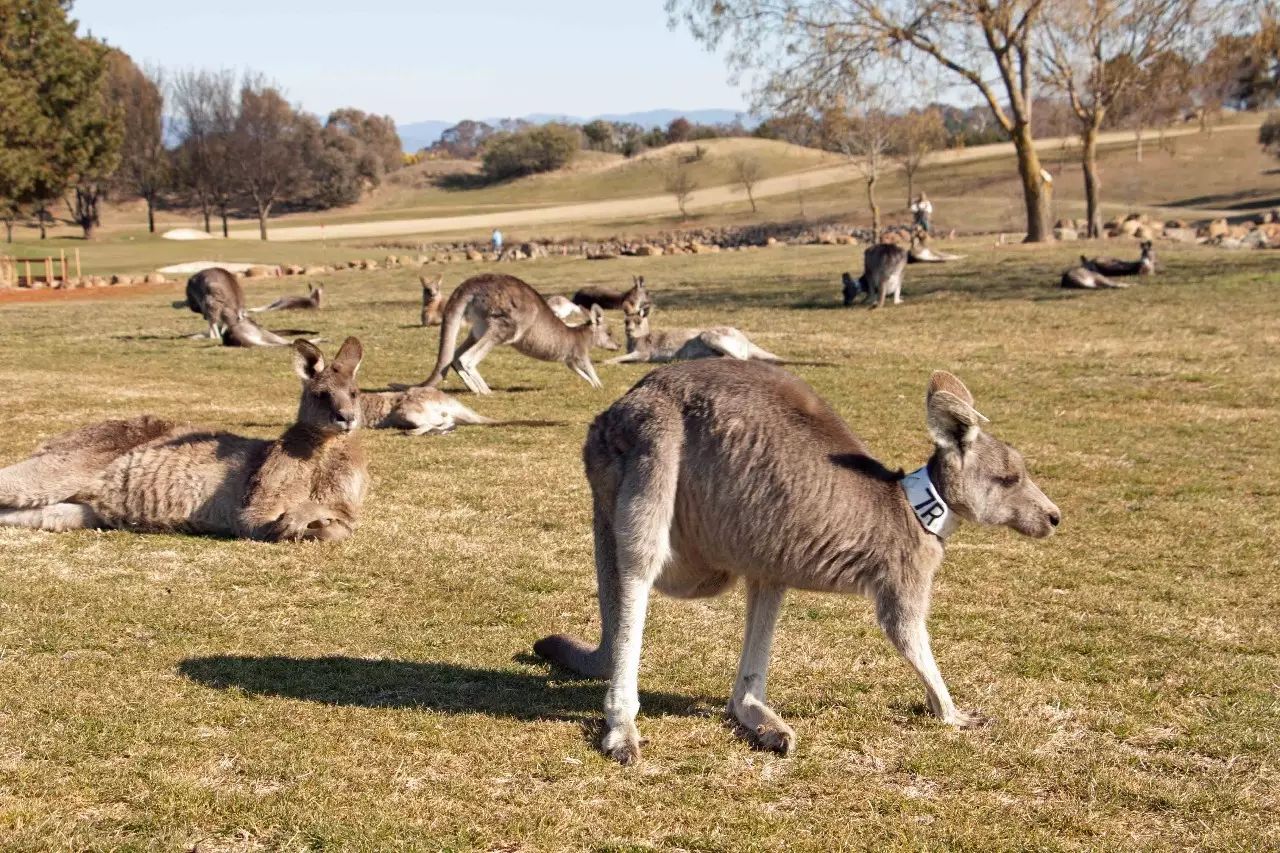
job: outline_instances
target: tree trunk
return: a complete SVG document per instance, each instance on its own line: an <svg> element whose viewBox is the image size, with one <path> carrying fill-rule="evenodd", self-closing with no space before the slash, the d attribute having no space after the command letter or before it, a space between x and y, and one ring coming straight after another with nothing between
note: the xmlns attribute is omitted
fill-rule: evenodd
<svg viewBox="0 0 1280 853"><path fill-rule="evenodd" d="M909 210L913 202L914 197L913 186L914 169L909 167L904 169L907 180L907 209Z"/></svg>
<svg viewBox="0 0 1280 853"><path fill-rule="evenodd" d="M1100 184L1097 162L1097 145L1098 127L1090 123L1082 132L1082 165L1087 208L1087 237L1096 238L1101 237L1102 225L1099 196Z"/></svg>
<svg viewBox="0 0 1280 853"><path fill-rule="evenodd" d="M154 206L155 198L151 195L146 196L147 208L148 227L149 233L155 234L155 225Z"/></svg>
<svg viewBox="0 0 1280 853"><path fill-rule="evenodd" d="M757 212L757 205L754 198L751 186L747 186L746 190L753 213Z"/></svg>
<svg viewBox="0 0 1280 853"><path fill-rule="evenodd" d="M1027 231L1025 242L1046 242L1051 239L1050 208L1052 182L1045 179L1039 158L1034 146L1033 136L1029 124L1023 124L1014 128L1013 136L1022 186L1027 220Z"/></svg>
<svg viewBox="0 0 1280 853"><path fill-rule="evenodd" d="M222 225L222 235L225 239L229 238L228 215L226 206L222 205L219 209Z"/></svg>
<svg viewBox="0 0 1280 853"><path fill-rule="evenodd" d="M203 198L201 200L201 206L204 222L204 231L211 234L211 210L207 199Z"/></svg>
<svg viewBox="0 0 1280 853"><path fill-rule="evenodd" d="M13 241L13 219L5 219L6 235L6 241L11 244Z"/></svg>
<svg viewBox="0 0 1280 853"><path fill-rule="evenodd" d="M37 210L37 217L41 240L47 239L46 220L47 212L44 207Z"/></svg>
<svg viewBox="0 0 1280 853"><path fill-rule="evenodd" d="M880 224L880 211L875 198L875 186L878 176L872 176L867 178L867 196L872 219L872 236L874 244L880 241L881 230Z"/></svg>
<svg viewBox="0 0 1280 853"><path fill-rule="evenodd" d="M271 207L271 202L258 205L258 213L260 232L260 239L264 242L268 240L267 222Z"/></svg>
<svg viewBox="0 0 1280 853"><path fill-rule="evenodd" d="M1135 130L1135 135L1136 147L1135 151L1136 161L1140 163L1143 159L1143 143L1144 139L1142 126L1138 126Z"/></svg>

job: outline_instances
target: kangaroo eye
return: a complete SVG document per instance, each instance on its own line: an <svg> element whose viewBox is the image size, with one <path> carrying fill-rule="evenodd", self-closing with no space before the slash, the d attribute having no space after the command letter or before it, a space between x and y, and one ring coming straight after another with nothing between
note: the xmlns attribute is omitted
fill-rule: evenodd
<svg viewBox="0 0 1280 853"><path fill-rule="evenodd" d="M1022 478L1020 474L1012 474L996 478L996 482L1003 487L1007 488L1011 488L1019 484Z"/></svg>

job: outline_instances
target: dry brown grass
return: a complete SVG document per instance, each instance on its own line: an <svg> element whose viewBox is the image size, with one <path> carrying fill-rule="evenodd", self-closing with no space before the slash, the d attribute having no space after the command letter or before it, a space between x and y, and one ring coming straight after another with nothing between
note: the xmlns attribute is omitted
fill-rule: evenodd
<svg viewBox="0 0 1280 853"><path fill-rule="evenodd" d="M645 764L623 770L593 748L604 686L555 678L527 652L549 631L592 632L595 618L588 492L577 455L587 422L645 372L642 366L602 370L606 391L594 392L564 369L500 351L485 363L494 398L467 401L494 417L555 421L558 426L470 429L440 439L369 433L374 488L358 535L338 547L279 546L178 536L0 531L0 836L6 849L798 849L1258 849L1279 845L1280 597L1275 583L1280 532L1280 377L1273 255L1171 249L1159 278L1123 293L1064 293L1051 286L1076 247L986 249L975 243L966 263L908 270L905 305L875 313L838 308L839 270L857 265L847 248L810 248L596 263L540 261L518 271L547 293L644 274L656 293L655 325L731 322L772 352L829 365L797 367L890 465L914 466L926 455L921 396L930 369L951 368L969 383L996 433L1020 448L1067 520L1056 538L1034 543L1006 531L965 529L955 538L937 587L932 625L941 665L959 702L996 718L984 730L949 732L922 714L922 692L859 598L789 595L772 669L772 700L801 736L789 760L752 752L720 715L737 658L742 599L653 603L641 676ZM263 436L279 431L294 409L297 387L283 351L228 351L178 337L201 323L154 294L108 302L0 307L0 377L7 405L0 460L16 460L47 435L101 417L153 411ZM409 270L333 276L323 314L271 320L366 341L365 388L426 375L438 332L414 328L418 287Z"/></svg>

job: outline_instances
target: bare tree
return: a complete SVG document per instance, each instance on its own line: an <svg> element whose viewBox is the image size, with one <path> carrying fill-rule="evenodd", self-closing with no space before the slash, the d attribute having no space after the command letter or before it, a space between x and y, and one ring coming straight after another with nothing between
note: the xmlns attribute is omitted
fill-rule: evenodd
<svg viewBox="0 0 1280 853"><path fill-rule="evenodd" d="M123 110L123 141L120 165L116 174L116 182L127 191L135 193L147 203L148 231L155 233L155 207L160 194L168 184L170 172L170 160L164 144L163 131L164 82L160 69L141 70L122 52L114 51L108 56L107 81L108 98Z"/></svg>
<svg viewBox="0 0 1280 853"><path fill-rule="evenodd" d="M757 157L749 154L740 154L735 156L732 162L734 176L738 182L742 184L747 194L753 213L757 211L757 205L754 199L753 191L755 185L763 176L763 166Z"/></svg>
<svg viewBox="0 0 1280 853"><path fill-rule="evenodd" d="M205 230L209 231L209 208L216 209L221 218L223 236L227 238L229 210L234 200L237 187L234 142L238 109L235 75L228 71L188 71L179 73L174 80L173 93L174 106L181 123L181 145L178 159L183 168L183 180L201 205L205 215Z"/></svg>
<svg viewBox="0 0 1280 853"><path fill-rule="evenodd" d="M1057 0L1045 7L1040 31L1042 75L1066 95L1077 120L1082 143L1081 154L1087 207L1088 237L1101 236L1100 181L1097 164L1097 137L1110 109L1133 87L1140 83L1147 65L1188 38L1194 30L1201 0Z"/></svg>
<svg viewBox="0 0 1280 853"><path fill-rule="evenodd" d="M911 59L923 58L977 90L994 118L1015 145L1027 220L1028 241L1050 240L1050 191L1035 148L1031 122L1036 63L1034 32L1046 0L665 0L671 21L684 20L698 39L713 47L730 40L729 62L737 72L769 68L757 90L761 103L792 112L813 98L848 88L850 80L879 79L890 65L911 66Z"/></svg>
<svg viewBox="0 0 1280 853"><path fill-rule="evenodd" d="M308 165L315 159L307 154L307 146L319 137L318 123L313 126L288 103L277 89L266 85L259 79L249 79L242 85L234 141L236 172L245 193L254 203L262 240L268 240L267 223L271 210L277 202L299 196L305 191L310 176Z"/></svg>
<svg viewBox="0 0 1280 853"><path fill-rule="evenodd" d="M896 119L892 126L892 156L902 167L907 180L907 205L911 205L914 195L914 177L929 154L945 147L948 139L947 130L940 112L934 107L922 110L912 110Z"/></svg>
<svg viewBox="0 0 1280 853"><path fill-rule="evenodd" d="M881 233L881 214L875 191L880 177L888 163L893 141L894 118L888 113L877 94L863 95L855 97L838 97L834 106L824 111L822 122L828 145L846 156L863 177L872 224L872 239L878 243ZM847 105L853 103L860 104L851 112Z"/></svg>
<svg viewBox="0 0 1280 853"><path fill-rule="evenodd" d="M665 177L664 186L665 190L674 196L683 220L688 218L686 207L690 196L698 186L687 165L681 162L675 162L668 169Z"/></svg>

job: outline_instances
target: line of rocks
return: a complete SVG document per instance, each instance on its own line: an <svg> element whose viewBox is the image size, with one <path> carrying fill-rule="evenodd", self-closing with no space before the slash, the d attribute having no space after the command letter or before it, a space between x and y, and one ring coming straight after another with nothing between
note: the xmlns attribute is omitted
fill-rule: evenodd
<svg viewBox="0 0 1280 853"><path fill-rule="evenodd" d="M1132 213L1122 219L1113 219L1104 224L1103 233L1106 238L1131 238L1141 240L1166 239L1178 243L1215 245L1224 248L1259 248L1280 247L1280 210L1272 210L1253 219L1238 223L1231 223L1225 218L1219 218L1197 225L1178 219L1161 222L1144 214ZM1088 224L1086 220L1059 219L1055 226L1054 237L1061 241L1073 241L1088 233Z"/></svg>

